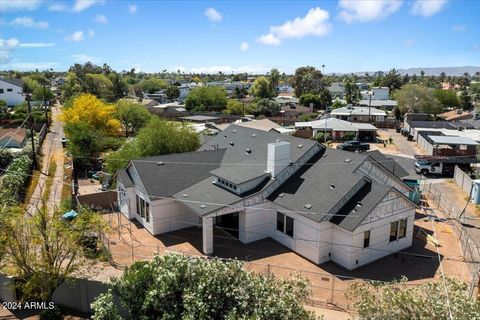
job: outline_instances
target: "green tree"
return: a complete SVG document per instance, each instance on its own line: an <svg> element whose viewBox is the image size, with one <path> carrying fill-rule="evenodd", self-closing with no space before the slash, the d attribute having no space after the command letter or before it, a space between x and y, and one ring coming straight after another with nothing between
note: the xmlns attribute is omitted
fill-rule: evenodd
<svg viewBox="0 0 480 320"><path fill-rule="evenodd" d="M180 90L179 90L178 86L173 85L169 85L166 89L165 92L167 99L172 100L176 99L178 98L180 94Z"/></svg>
<svg viewBox="0 0 480 320"><path fill-rule="evenodd" d="M450 90L435 89L433 93L435 98L439 101L443 108L456 108L460 106L460 101L456 93L456 91Z"/></svg>
<svg viewBox="0 0 480 320"><path fill-rule="evenodd" d="M295 95L298 97L305 93L311 93L318 94L324 89L323 76L322 72L311 65L306 67L301 67L296 69L295 74L291 80L292 85L295 90Z"/></svg>
<svg viewBox="0 0 480 320"><path fill-rule="evenodd" d="M319 109L325 109L326 107L331 105L331 96L330 94L326 89L319 94L306 93L301 96L300 95L299 103L304 106L309 107L310 107L310 104L313 104L313 108L318 110Z"/></svg>
<svg viewBox="0 0 480 320"><path fill-rule="evenodd" d="M345 99L348 105L349 104L356 104L360 99L361 98L360 91L357 86L353 78L348 78L345 83Z"/></svg>
<svg viewBox="0 0 480 320"><path fill-rule="evenodd" d="M345 104L339 100L335 100L332 104L331 106L332 110L335 109L339 108L344 107L347 105Z"/></svg>
<svg viewBox="0 0 480 320"><path fill-rule="evenodd" d="M52 296L54 291L85 263L84 254L91 254L96 248L88 248L82 245L94 234L100 234L104 229L103 219L97 213L84 209L79 210L77 217L71 221L65 221L62 217L63 211L59 209L47 211L45 203L43 209L36 212L30 216L26 215L24 209L18 205L1 212L3 218L0 227L0 242L3 248L2 262L17 279L16 285L20 290L23 300L51 301Z"/></svg>
<svg viewBox="0 0 480 320"><path fill-rule="evenodd" d="M462 108L462 109L467 111L473 109L473 105L471 97L468 93L467 90L463 90L460 95L460 104Z"/></svg>
<svg viewBox="0 0 480 320"><path fill-rule="evenodd" d="M468 293L467 286L452 278L446 278L444 283L439 279L412 286L406 284L407 279L405 278L397 282L391 283L356 281L351 284L347 292L347 297L353 302L353 306L356 312L356 319L381 319L414 320L432 319L445 320L453 319L460 320L480 319L480 302L474 298L468 298Z"/></svg>
<svg viewBox="0 0 480 320"><path fill-rule="evenodd" d="M38 101L43 101L44 99L48 101L49 101L55 98L55 96L51 90L47 87L44 90L43 86L37 86L33 91L32 95L32 99Z"/></svg>
<svg viewBox="0 0 480 320"><path fill-rule="evenodd" d="M274 68L272 69L271 69L268 76L268 80L270 85L270 91L275 95L278 86L280 81L281 75L278 69Z"/></svg>
<svg viewBox="0 0 480 320"><path fill-rule="evenodd" d="M197 87L189 91L188 95L185 101L185 105L188 110L203 111L222 111L226 107L227 103L227 94L225 88L218 86L200 86L202 87Z"/></svg>
<svg viewBox="0 0 480 320"><path fill-rule="evenodd" d="M128 88L126 83L118 73L109 71L109 78L112 84L112 95L113 101L117 101L119 99L123 98L127 95L128 91Z"/></svg>
<svg viewBox="0 0 480 320"><path fill-rule="evenodd" d="M277 116L281 109L280 105L274 101L273 100L265 99L261 99L255 102L255 112L254 112L256 116L263 115L263 116L272 117Z"/></svg>
<svg viewBox="0 0 480 320"><path fill-rule="evenodd" d="M143 106L130 100L119 99L116 104L115 116L120 122L125 133L127 137L133 134L143 127L144 127L151 117L150 112Z"/></svg>
<svg viewBox="0 0 480 320"><path fill-rule="evenodd" d="M229 99L227 103L227 107L222 112L226 114L237 115L251 114L254 113L255 109L256 108L249 103L243 103L239 101L233 99Z"/></svg>
<svg viewBox="0 0 480 320"><path fill-rule="evenodd" d="M85 121L78 121L70 124L66 124L64 128L67 136L69 140L68 145L68 149L74 158L78 167L85 167L92 163L93 159L97 159L102 148L102 142L103 134L94 128Z"/></svg>
<svg viewBox="0 0 480 320"><path fill-rule="evenodd" d="M126 269L122 277L114 280L113 285L127 311L139 319L251 319L304 320L315 319L313 313L305 309L302 303L308 296L309 290L307 281L298 277L291 280L277 279L271 276L264 276L256 273L245 271L241 262L186 257L179 255L156 256L151 262L138 262ZM105 309L111 309L112 293L100 296L94 306L95 320L108 320L111 313L102 312L106 317L99 317L100 312ZM104 306L98 301L105 301Z"/></svg>
<svg viewBox="0 0 480 320"><path fill-rule="evenodd" d="M262 76L257 78L256 78L252 85L250 89L251 94L257 98L260 99L269 99L275 96L275 91L272 91L272 89L271 85L269 81L266 77Z"/></svg>
<svg viewBox="0 0 480 320"><path fill-rule="evenodd" d="M389 72L385 74L384 78L381 80L380 85L386 87L388 87L393 93L393 91L401 88L403 83L402 82L402 78L398 71L394 68L389 71Z"/></svg>
<svg viewBox="0 0 480 320"><path fill-rule="evenodd" d="M408 84L395 92L395 97L398 103L398 107L403 114L407 112L424 112L436 115L442 112L443 108L442 106L435 97L432 90L422 85Z"/></svg>
<svg viewBox="0 0 480 320"><path fill-rule="evenodd" d="M167 121L153 116L149 121L146 126L140 129L135 139L131 141L127 141L119 150L110 154L107 158L106 165L109 172L113 173L122 168L131 160L137 158L150 156L185 152L197 150L200 145L198 134L189 128L186 124L177 122Z"/></svg>
<svg viewBox="0 0 480 320"><path fill-rule="evenodd" d="M162 89L165 89L167 86L166 82L163 80L155 77L151 77L147 79L140 82L140 86L144 92L151 93L153 93Z"/></svg>
<svg viewBox="0 0 480 320"><path fill-rule="evenodd" d="M110 101L110 102L114 100L113 88L113 84L111 80L106 76L102 74L89 74L91 73L85 75L84 88L83 92L89 93L94 95L98 98L106 101Z"/></svg>

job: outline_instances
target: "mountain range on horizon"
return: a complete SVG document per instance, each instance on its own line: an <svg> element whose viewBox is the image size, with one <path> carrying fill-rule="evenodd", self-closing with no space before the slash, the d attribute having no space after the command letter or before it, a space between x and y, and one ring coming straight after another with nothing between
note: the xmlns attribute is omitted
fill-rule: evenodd
<svg viewBox="0 0 480 320"><path fill-rule="evenodd" d="M423 70L426 76L439 76L443 72L448 76L462 76L466 72L473 76L476 72L480 72L480 66L461 66L457 67L429 67L423 68L419 67L396 69L402 75L408 74L411 75L415 75L420 76L421 71ZM372 75L379 70L375 71L369 71L354 72L352 73L358 76L363 76L367 72ZM386 73L390 70L380 70ZM346 74L344 73L335 73L338 74Z"/></svg>

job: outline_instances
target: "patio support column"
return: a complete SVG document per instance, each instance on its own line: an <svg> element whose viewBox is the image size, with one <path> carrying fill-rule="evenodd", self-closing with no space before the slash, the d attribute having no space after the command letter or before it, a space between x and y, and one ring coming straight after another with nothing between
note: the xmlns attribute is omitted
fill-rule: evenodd
<svg viewBox="0 0 480 320"><path fill-rule="evenodd" d="M209 255L213 253L213 218L209 217L211 218L203 218L202 221L202 232L203 238L202 236L203 253L207 255Z"/></svg>

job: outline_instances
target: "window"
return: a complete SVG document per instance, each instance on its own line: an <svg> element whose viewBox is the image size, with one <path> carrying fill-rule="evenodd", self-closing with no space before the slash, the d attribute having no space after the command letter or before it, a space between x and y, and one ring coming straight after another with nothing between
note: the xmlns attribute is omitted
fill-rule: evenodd
<svg viewBox="0 0 480 320"><path fill-rule="evenodd" d="M7 88L7 92L12 92L14 90L11 88Z"/></svg>
<svg viewBox="0 0 480 320"><path fill-rule="evenodd" d="M277 230L291 237L295 236L294 235L294 219L279 212L277 212Z"/></svg>
<svg viewBox="0 0 480 320"><path fill-rule="evenodd" d="M147 221L145 222L150 222L150 204L143 199L137 195L136 196L136 202L137 214L141 217Z"/></svg>
<svg viewBox="0 0 480 320"><path fill-rule="evenodd" d="M284 232L284 219L285 215L279 212L277 212L277 230L283 232Z"/></svg>
<svg viewBox="0 0 480 320"><path fill-rule="evenodd" d="M399 221L399 226L398 239L404 238L406 235L407 219L403 219Z"/></svg>
<svg viewBox="0 0 480 320"><path fill-rule="evenodd" d="M293 237L294 233L294 219L290 217L286 216L286 225L285 232L288 236Z"/></svg>
<svg viewBox="0 0 480 320"><path fill-rule="evenodd" d="M390 242L397 240L398 228L398 221L395 221L391 223L390 234Z"/></svg>
<svg viewBox="0 0 480 320"><path fill-rule="evenodd" d="M4 93L4 89L2 89L4 88L0 89L0 94L3 94Z"/></svg>
<svg viewBox="0 0 480 320"><path fill-rule="evenodd" d="M363 248L365 248L369 247L370 237L370 231L365 231L364 233L364 237Z"/></svg>

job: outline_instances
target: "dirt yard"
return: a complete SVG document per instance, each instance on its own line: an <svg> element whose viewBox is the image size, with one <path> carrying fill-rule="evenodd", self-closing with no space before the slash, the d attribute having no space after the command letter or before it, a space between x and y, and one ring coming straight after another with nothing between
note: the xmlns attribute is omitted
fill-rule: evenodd
<svg viewBox="0 0 480 320"><path fill-rule="evenodd" d="M236 258L247 262L245 269L265 274L271 273L279 277L289 277L296 273L308 278L312 287L312 302L317 305L332 304L348 308L348 302L344 296L349 284L357 279L367 279L389 281L406 276L412 285L440 278L439 258L434 244L428 241L422 236L414 237L412 246L400 254L393 254L350 272L332 262L317 265L302 257L270 238L261 240L248 244L244 244L220 230L214 228L214 256L221 258ZM112 227L107 244L113 259L119 267L132 264L134 261L151 259L155 254L175 253L192 256L202 256L202 229L194 227L156 236L152 236L148 231L138 224L129 222L122 214L104 214L104 218ZM436 237L440 244L440 258L445 274L469 282L471 277L463 260L462 251L454 233L446 222L435 222ZM425 216L418 211L414 235L423 230L420 234L435 234L431 220L424 221Z"/></svg>

